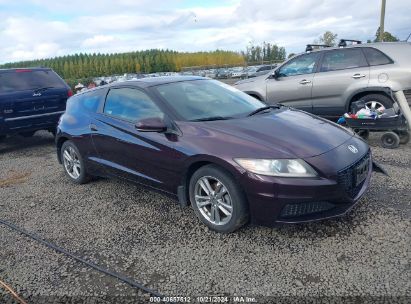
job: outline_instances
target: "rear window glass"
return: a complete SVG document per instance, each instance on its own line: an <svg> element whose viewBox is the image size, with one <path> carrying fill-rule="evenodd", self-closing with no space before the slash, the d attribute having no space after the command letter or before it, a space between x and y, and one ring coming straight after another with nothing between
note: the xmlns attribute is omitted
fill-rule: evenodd
<svg viewBox="0 0 411 304"><path fill-rule="evenodd" d="M323 72L355 68L368 66L368 65L362 52L360 49L356 48L357 49L344 49L332 51L329 51L325 53L323 58L320 71Z"/></svg>
<svg viewBox="0 0 411 304"><path fill-rule="evenodd" d="M369 65L373 66L378 65L383 65L392 63L392 61L390 58L380 51L376 49L372 48L364 48L364 52L367 59L369 63Z"/></svg>
<svg viewBox="0 0 411 304"><path fill-rule="evenodd" d="M27 90L31 90L35 89L48 87L57 88L61 88L65 87L64 82L53 71L49 70L12 70L14 71L0 72L0 92L7 92Z"/></svg>

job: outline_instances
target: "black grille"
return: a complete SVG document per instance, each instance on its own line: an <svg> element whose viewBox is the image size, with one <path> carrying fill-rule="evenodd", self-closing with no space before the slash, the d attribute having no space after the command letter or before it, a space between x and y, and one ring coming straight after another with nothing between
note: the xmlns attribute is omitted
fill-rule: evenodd
<svg viewBox="0 0 411 304"><path fill-rule="evenodd" d="M370 154L370 152L366 154L360 159L353 164L346 168L338 172L337 182L341 185L347 194L352 198L353 198L358 194L361 189L363 185L363 182L357 185L356 184L356 169L365 161L369 160Z"/></svg>
<svg viewBox="0 0 411 304"><path fill-rule="evenodd" d="M328 202L322 201L318 201L320 202L309 202L303 203L289 204L285 205L282 210L280 216L283 218L291 218L322 212L334 208L334 205Z"/></svg>

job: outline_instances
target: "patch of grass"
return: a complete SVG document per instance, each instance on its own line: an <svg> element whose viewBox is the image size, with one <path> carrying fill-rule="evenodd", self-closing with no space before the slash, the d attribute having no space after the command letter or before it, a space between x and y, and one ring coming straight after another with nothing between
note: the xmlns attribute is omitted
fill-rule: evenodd
<svg viewBox="0 0 411 304"><path fill-rule="evenodd" d="M18 173L13 173L8 177L1 179L0 180L0 187L6 187L11 185L23 183L31 174L30 172L16 172Z"/></svg>

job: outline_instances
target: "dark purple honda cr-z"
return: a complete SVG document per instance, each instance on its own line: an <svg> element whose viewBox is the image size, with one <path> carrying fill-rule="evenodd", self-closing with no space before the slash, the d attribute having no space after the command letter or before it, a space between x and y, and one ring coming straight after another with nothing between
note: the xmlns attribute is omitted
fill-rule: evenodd
<svg viewBox="0 0 411 304"><path fill-rule="evenodd" d="M201 221L215 231L224 232L234 231L249 221L265 225L310 221L342 215L352 208L368 187L373 167L369 146L352 132L316 116L284 106L268 106L250 96L220 82L198 77L162 77L113 84L75 95L68 100L66 112L60 119L56 138L58 158L70 179L79 184L87 182L93 176L110 176L122 178L146 185L177 197L182 205L190 204Z"/></svg>

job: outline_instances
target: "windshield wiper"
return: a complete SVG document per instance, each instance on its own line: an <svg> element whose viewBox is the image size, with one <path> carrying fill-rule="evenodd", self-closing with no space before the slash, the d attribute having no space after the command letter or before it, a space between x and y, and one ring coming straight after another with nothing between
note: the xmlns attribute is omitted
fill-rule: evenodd
<svg viewBox="0 0 411 304"><path fill-rule="evenodd" d="M193 122L200 121L208 121L223 120L227 120L233 118L231 117L215 116L210 116L212 117L208 117L196 119L191 120L189 120Z"/></svg>
<svg viewBox="0 0 411 304"><path fill-rule="evenodd" d="M248 115L248 116L252 116L263 111L271 109L278 109L282 106L279 104L275 105L272 105L259 108L255 110L249 114Z"/></svg>

